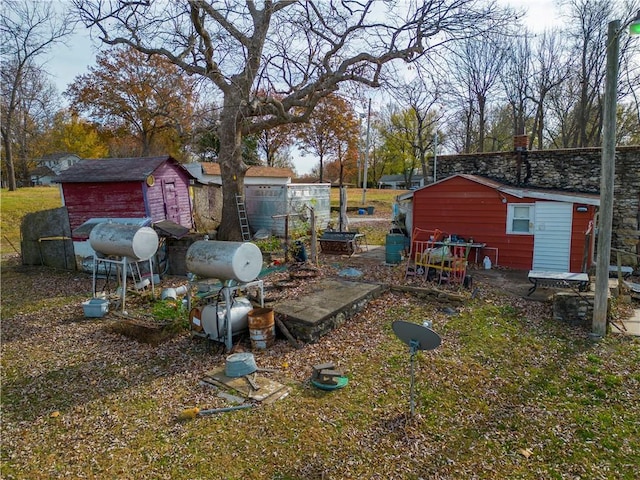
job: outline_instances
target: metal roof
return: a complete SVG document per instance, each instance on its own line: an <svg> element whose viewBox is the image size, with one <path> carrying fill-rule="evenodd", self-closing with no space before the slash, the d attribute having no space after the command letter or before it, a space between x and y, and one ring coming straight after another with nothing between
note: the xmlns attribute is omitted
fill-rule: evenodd
<svg viewBox="0 0 640 480"><path fill-rule="evenodd" d="M461 177L497 190L503 193L519 198L532 198L544 200L561 201L599 206L601 197L597 194L582 193L571 191L555 190L539 188L529 188L509 186L499 182L482 176L466 174L456 174L423 187L417 190L427 189L456 177ZM412 198L415 191L397 196L397 200L400 201Z"/></svg>

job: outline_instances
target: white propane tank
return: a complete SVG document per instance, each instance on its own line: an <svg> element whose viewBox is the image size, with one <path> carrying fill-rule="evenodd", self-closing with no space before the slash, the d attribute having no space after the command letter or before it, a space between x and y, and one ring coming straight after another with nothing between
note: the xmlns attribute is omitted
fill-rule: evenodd
<svg viewBox="0 0 640 480"><path fill-rule="evenodd" d="M216 278L222 280L235 280L241 282L250 282L257 278L262 268L262 254L258 246L249 242L234 242L202 240L193 243L186 252L186 267L188 271L198 276L208 278Z"/></svg>
<svg viewBox="0 0 640 480"><path fill-rule="evenodd" d="M224 341L226 337L225 325L226 305L223 301L218 303L207 305L201 309L201 325L208 338L217 341ZM248 330L248 314L254 307L246 297L238 297L232 300L231 309L231 329L234 336Z"/></svg>
<svg viewBox="0 0 640 480"><path fill-rule="evenodd" d="M158 235L153 228L141 226L112 223L99 223L91 231L89 237L89 241L93 250L101 254L127 257L133 260L138 261L150 259L157 251L159 243Z"/></svg>

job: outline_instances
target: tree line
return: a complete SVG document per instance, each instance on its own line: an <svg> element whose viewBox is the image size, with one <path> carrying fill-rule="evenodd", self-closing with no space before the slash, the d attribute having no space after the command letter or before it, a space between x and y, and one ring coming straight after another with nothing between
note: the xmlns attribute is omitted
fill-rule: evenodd
<svg viewBox="0 0 640 480"><path fill-rule="evenodd" d="M631 19L640 8L639 0L563 0L564 26L534 34L521 24L521 15L492 1L452 0L441 2L302 2L267 0L261 2L193 1L167 3L72 0L67 10L55 9L51 2L7 1L1 15L2 53L2 178L10 190L27 181L34 160L48 153L69 152L85 158L128 157L169 154L183 161L217 161L221 165L224 201L221 238L238 238L235 193L242 193L244 173L251 164L290 167L297 151L314 163L313 180L375 185L383 174L432 175L434 151L460 153L512 150L515 135L527 134L529 149L591 147L601 144L607 22L614 18ZM64 92L56 92L47 69L47 54L75 30L87 26L103 47L86 74L76 77ZM639 42L621 34L618 123L618 144L640 144L639 85L640 81ZM365 102L373 96L377 106L368 118ZM367 179L362 178L364 158L368 159Z"/></svg>

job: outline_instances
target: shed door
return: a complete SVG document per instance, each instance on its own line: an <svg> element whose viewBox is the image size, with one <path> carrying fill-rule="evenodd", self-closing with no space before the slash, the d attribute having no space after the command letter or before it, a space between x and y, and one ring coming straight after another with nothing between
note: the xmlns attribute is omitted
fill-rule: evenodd
<svg viewBox="0 0 640 480"><path fill-rule="evenodd" d="M572 204L560 202L535 202L533 270L569 272L570 250L572 223Z"/></svg>
<svg viewBox="0 0 640 480"><path fill-rule="evenodd" d="M163 192L164 200L166 211L166 219L174 222L180 225L180 219L179 206L178 201L177 194L174 182L163 182Z"/></svg>

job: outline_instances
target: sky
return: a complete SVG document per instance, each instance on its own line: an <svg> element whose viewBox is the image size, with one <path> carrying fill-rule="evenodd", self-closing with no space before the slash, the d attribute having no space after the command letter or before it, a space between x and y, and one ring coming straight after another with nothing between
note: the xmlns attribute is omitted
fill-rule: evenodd
<svg viewBox="0 0 640 480"><path fill-rule="evenodd" d="M69 38L66 45L57 45L52 52L46 66L52 76L52 80L56 85L60 93L68 87L77 76L87 73L88 65L95 65L95 57L98 50L97 42L91 39L86 29L79 27L74 35ZM540 31L560 22L555 4L558 0L498 0L498 3L526 10L526 24L529 29L535 31ZM309 173L318 163L309 156L303 157L299 156L293 160L298 175Z"/></svg>

